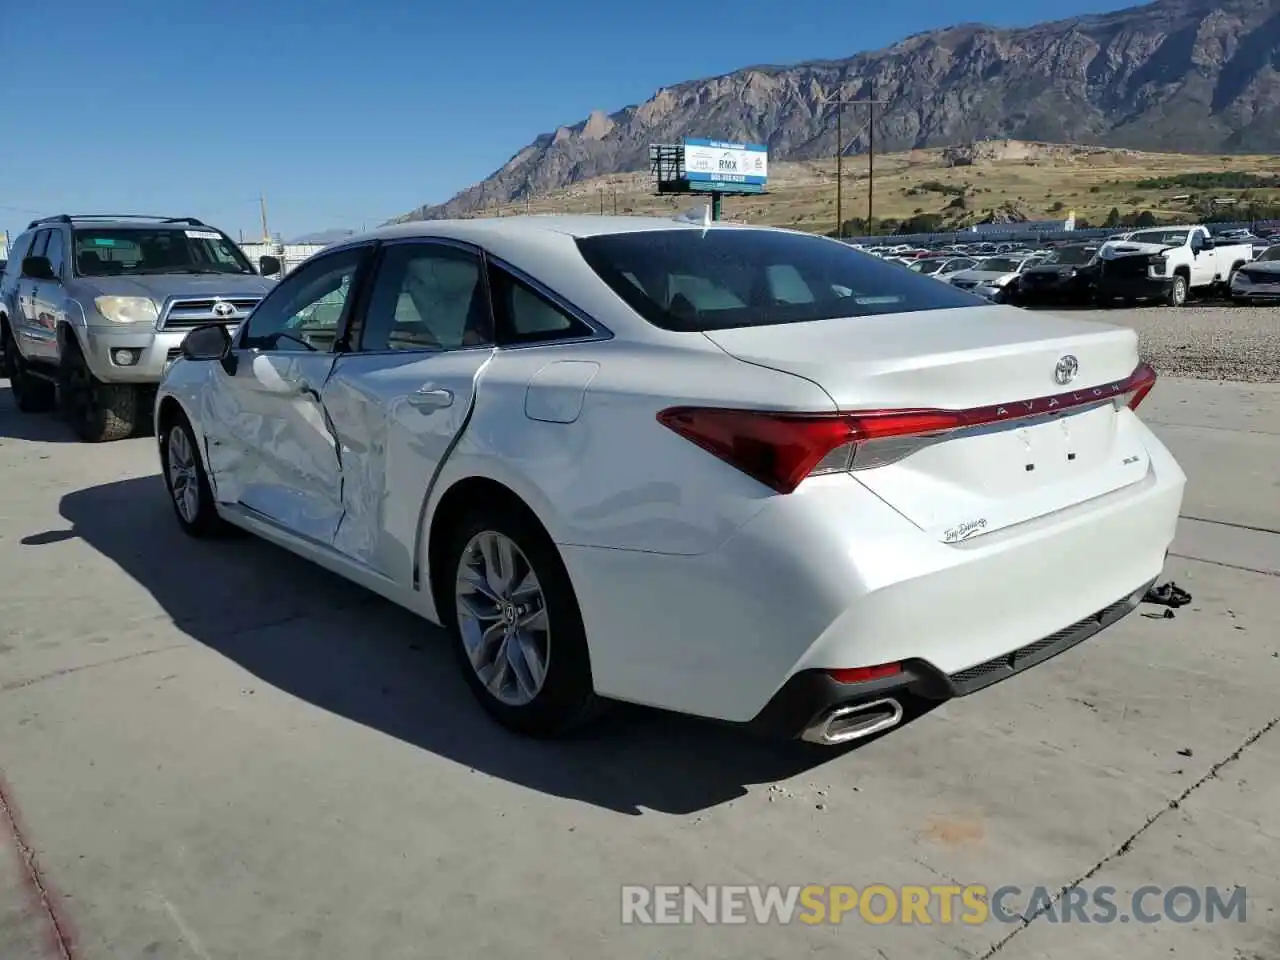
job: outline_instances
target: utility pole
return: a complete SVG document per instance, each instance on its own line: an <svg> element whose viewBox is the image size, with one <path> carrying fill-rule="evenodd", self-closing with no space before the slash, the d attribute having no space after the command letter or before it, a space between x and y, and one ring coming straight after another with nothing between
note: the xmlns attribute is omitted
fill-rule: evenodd
<svg viewBox="0 0 1280 960"><path fill-rule="evenodd" d="M837 105L837 196L836 201L837 237L844 238L843 201L843 166L842 161L848 145L844 143L842 121L843 108L846 104L850 105L867 104L870 109L869 140L869 153L868 202L866 228L869 235L873 232L872 223L874 211L874 202L875 106L889 104L888 100L868 99L837 99L830 101Z"/></svg>
<svg viewBox="0 0 1280 960"><path fill-rule="evenodd" d="M605 193L603 188L599 188L599 214L604 217L605 211L605 206L604 199Z"/></svg>
<svg viewBox="0 0 1280 960"><path fill-rule="evenodd" d="M614 184L613 191L613 215L618 215L617 187Z"/></svg>
<svg viewBox="0 0 1280 960"><path fill-rule="evenodd" d="M260 194L259 199L263 242L269 244L271 241L271 236L268 229L267 211L265 199L264 195Z"/></svg>

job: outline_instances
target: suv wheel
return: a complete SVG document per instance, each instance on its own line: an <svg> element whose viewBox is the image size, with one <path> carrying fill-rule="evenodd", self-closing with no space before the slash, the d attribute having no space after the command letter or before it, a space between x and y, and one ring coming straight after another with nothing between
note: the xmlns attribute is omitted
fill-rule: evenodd
<svg viewBox="0 0 1280 960"><path fill-rule="evenodd" d="M505 727L526 735L544 738L564 734L588 719L597 708L583 623L569 576L552 541L538 526L516 510L497 508L475 510L452 529L446 554L448 563L439 575L450 579L440 584L442 621L452 634L465 679L484 708Z"/></svg>
<svg viewBox="0 0 1280 960"><path fill-rule="evenodd" d="M119 440L131 436L137 424L139 411L139 392L134 385L105 383L94 377L77 342L70 339L65 348L59 372L62 404L73 429L82 441L95 443Z"/></svg>
<svg viewBox="0 0 1280 960"><path fill-rule="evenodd" d="M3 360L4 372L9 378L11 391L16 407L23 413L38 413L52 410L56 403L56 389L53 383L30 373L25 360L19 352L9 324L4 321L0 339L4 355Z"/></svg>

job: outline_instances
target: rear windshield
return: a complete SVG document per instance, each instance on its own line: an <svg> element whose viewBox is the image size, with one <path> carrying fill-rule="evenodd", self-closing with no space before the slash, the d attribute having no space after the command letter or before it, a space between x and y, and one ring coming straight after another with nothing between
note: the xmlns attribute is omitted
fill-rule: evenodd
<svg viewBox="0 0 1280 960"><path fill-rule="evenodd" d="M670 331L700 331L984 305L984 300L838 242L806 234L765 230L713 228L643 231L578 239L578 247L589 266L625 301L650 323Z"/></svg>
<svg viewBox="0 0 1280 960"><path fill-rule="evenodd" d="M986 259L977 264L975 269L980 272L987 272L1010 273L1017 272L1021 267L1024 260L1017 258L996 257Z"/></svg>
<svg viewBox="0 0 1280 960"><path fill-rule="evenodd" d="M1280 244L1269 248L1256 258L1260 261L1280 261Z"/></svg>
<svg viewBox="0 0 1280 960"><path fill-rule="evenodd" d="M1098 247L1061 247L1053 252L1044 260L1045 264L1062 264L1073 265L1088 264L1096 255Z"/></svg>
<svg viewBox="0 0 1280 960"><path fill-rule="evenodd" d="M1138 232L1130 234L1127 239L1132 242L1178 246L1186 244L1188 239L1188 231L1184 230L1178 231L1157 230Z"/></svg>

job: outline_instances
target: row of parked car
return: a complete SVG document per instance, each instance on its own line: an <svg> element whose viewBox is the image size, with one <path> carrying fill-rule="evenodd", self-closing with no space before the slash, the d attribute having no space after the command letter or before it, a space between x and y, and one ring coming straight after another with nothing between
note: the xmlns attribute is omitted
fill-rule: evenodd
<svg viewBox="0 0 1280 960"><path fill-rule="evenodd" d="M1097 242L1063 243L1042 249L1010 248L988 255L958 254L952 246L934 251L890 248L868 248L863 251L995 301L1023 305L1062 303L1110 305L1150 299L1179 307L1193 294L1220 294L1241 302L1280 299L1280 247L1251 236L1213 236L1205 226L1178 226L1135 231Z"/></svg>

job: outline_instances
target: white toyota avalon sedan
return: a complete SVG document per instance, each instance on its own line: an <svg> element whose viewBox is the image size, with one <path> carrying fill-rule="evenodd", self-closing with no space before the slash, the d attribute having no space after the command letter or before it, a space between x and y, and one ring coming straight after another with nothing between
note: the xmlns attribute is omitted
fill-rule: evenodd
<svg viewBox="0 0 1280 960"><path fill-rule="evenodd" d="M1176 461L1134 413L1155 382L1131 330L1001 306L820 237L785 230L597 216L422 222L395 226L327 248L285 278L233 334L214 324L190 332L156 399L160 460L179 524L197 537L239 527L290 549L446 627L454 641L463 673L483 705L502 723L534 736L563 733L608 699L636 702L828 744L860 739L899 723L904 704L966 695L1061 653L1130 613L1163 567L1186 481Z"/></svg>

